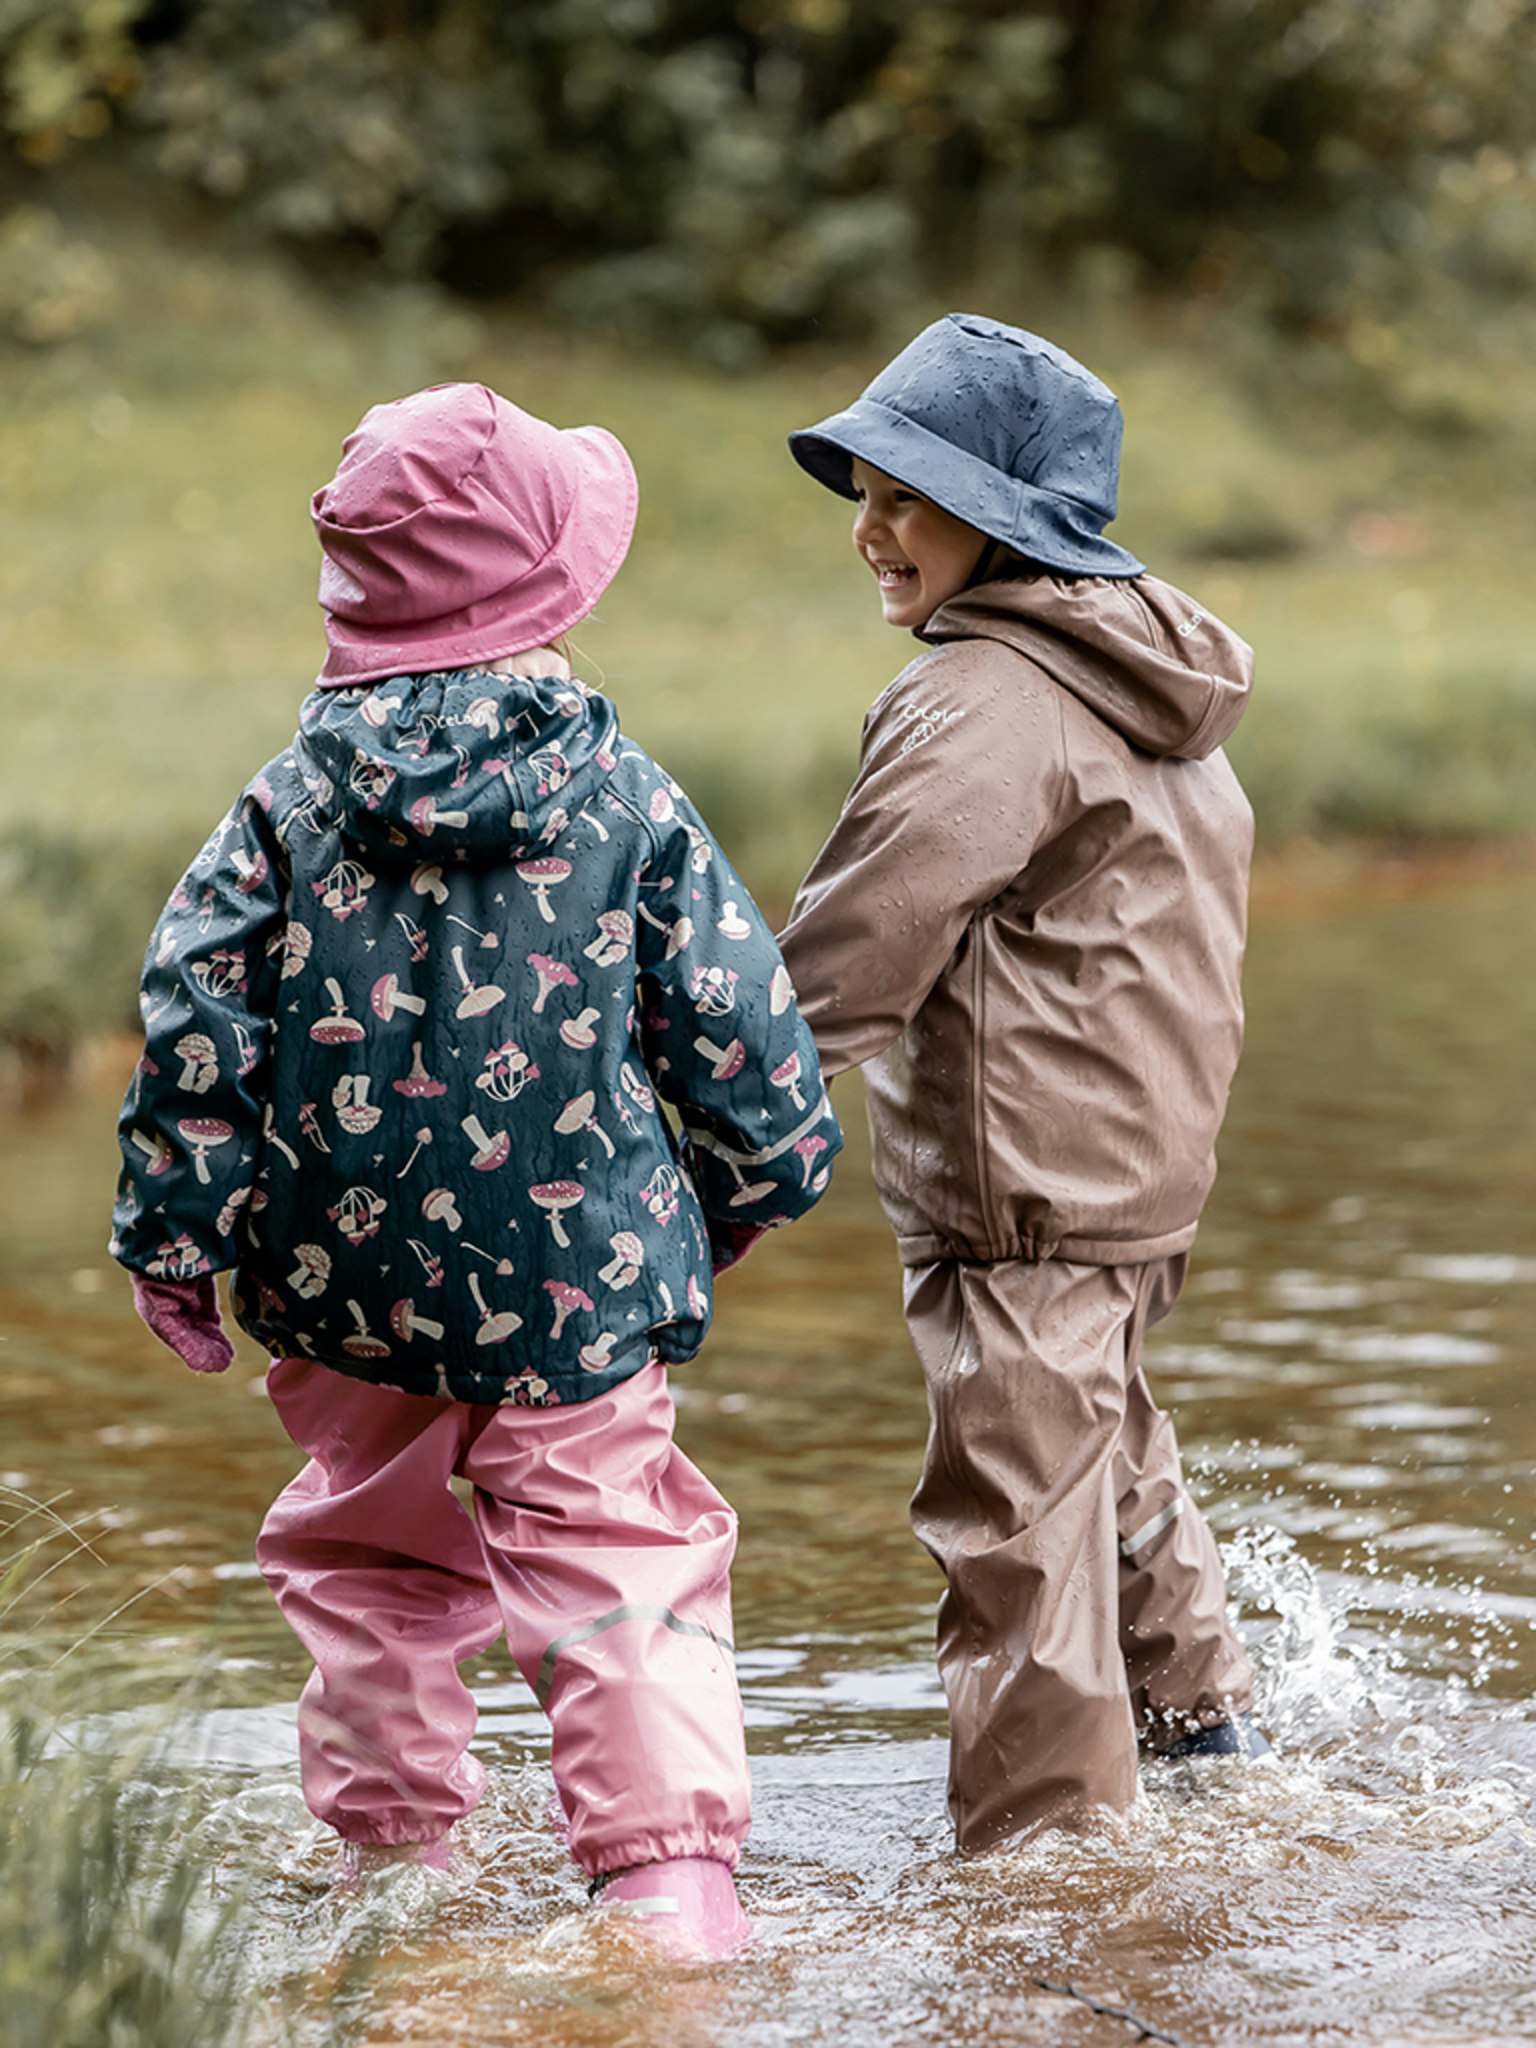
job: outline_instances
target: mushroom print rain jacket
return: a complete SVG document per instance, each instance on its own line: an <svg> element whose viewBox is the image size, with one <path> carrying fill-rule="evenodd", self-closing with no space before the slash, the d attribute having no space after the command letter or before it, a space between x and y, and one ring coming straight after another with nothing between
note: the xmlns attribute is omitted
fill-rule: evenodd
<svg viewBox="0 0 1536 2048"><path fill-rule="evenodd" d="M675 1365L696 1353L711 1318L712 1270L728 1262L741 1229L790 1221L817 1201L842 1138L776 945L746 891L677 785L619 733L613 705L575 684L464 670L313 693L292 746L252 781L174 892L151 941L142 993L147 1047L124 1104L113 1254L136 1272L173 1280L233 1267L232 1301L241 1325L272 1354L304 1354L348 1374L403 1390L476 1402L558 1403L594 1397L656 1358ZM656 1096L671 1102L683 1128L676 1137Z"/></svg>

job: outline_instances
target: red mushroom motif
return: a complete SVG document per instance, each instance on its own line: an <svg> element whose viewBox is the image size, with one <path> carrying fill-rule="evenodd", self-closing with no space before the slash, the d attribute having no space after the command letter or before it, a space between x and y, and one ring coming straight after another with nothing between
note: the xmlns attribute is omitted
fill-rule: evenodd
<svg viewBox="0 0 1536 2048"><path fill-rule="evenodd" d="M743 1069L746 1057L744 1043L734 1037L725 1048L720 1048L705 1036L698 1036L694 1042L695 1050L711 1062L712 1078L720 1082L731 1079Z"/></svg>
<svg viewBox="0 0 1536 2048"><path fill-rule="evenodd" d="M208 1152L227 1143L234 1135L232 1126L223 1120L215 1118L189 1118L179 1120L177 1124L178 1133L193 1150L195 1175L202 1185L210 1185L211 1178L207 1165Z"/></svg>
<svg viewBox="0 0 1536 2048"><path fill-rule="evenodd" d="M365 1186L356 1186L346 1190L337 1205L327 1208L327 1215L337 1226L341 1234L355 1247L378 1232L381 1219L387 1207L384 1198Z"/></svg>
<svg viewBox="0 0 1536 2048"><path fill-rule="evenodd" d="M550 995L559 987L575 987L579 985L577 975L566 965L548 956L532 953L527 958L527 964L534 969L538 982L538 995L532 1007L534 1014L541 1014Z"/></svg>
<svg viewBox="0 0 1536 2048"><path fill-rule="evenodd" d="M502 1166L510 1155L511 1143L510 1136L505 1132L488 1134L474 1115L461 1119L460 1127L476 1148L469 1163L478 1171L492 1171Z"/></svg>
<svg viewBox="0 0 1536 2048"><path fill-rule="evenodd" d="M418 1332L434 1340L441 1340L444 1334L444 1325L416 1314L414 1303L410 1297L405 1297L395 1303L390 1313L390 1325L395 1334L404 1342L410 1342Z"/></svg>
<svg viewBox="0 0 1536 2048"><path fill-rule="evenodd" d="M362 1309L356 1301L348 1299L347 1306L357 1325L356 1333L342 1339L341 1348L351 1356L366 1359L381 1359L389 1355L390 1347L386 1341L373 1335L369 1330Z"/></svg>
<svg viewBox="0 0 1536 2048"><path fill-rule="evenodd" d="M338 981L327 976L324 985L333 1005L332 1014L317 1021L310 1029L310 1037L317 1043L328 1046L335 1046L360 1043L366 1036L365 1027L347 1014L344 993Z"/></svg>
<svg viewBox="0 0 1536 2048"><path fill-rule="evenodd" d="M555 1315L551 1333L551 1341L559 1340L569 1315L579 1310L590 1311L594 1305L592 1299L578 1286L551 1278L543 1283L544 1291L550 1295L555 1307Z"/></svg>
<svg viewBox="0 0 1536 2048"><path fill-rule="evenodd" d="M516 873L533 891L541 918L550 925L556 922L555 914L549 903L548 891L568 879L572 871L571 864L563 859L551 856L517 864Z"/></svg>
<svg viewBox="0 0 1536 2048"><path fill-rule="evenodd" d="M575 1182L559 1182L532 1186L529 1190L530 1199L545 1212L549 1219L555 1242L562 1249L569 1249L571 1241L563 1226L562 1219L564 1212L577 1206L584 1198L585 1189Z"/></svg>
<svg viewBox="0 0 1536 2048"><path fill-rule="evenodd" d="M341 1127L351 1135L365 1135L376 1127L382 1118L383 1110L367 1101L371 1081L367 1075L343 1075L332 1090L332 1103Z"/></svg>
<svg viewBox="0 0 1536 2048"><path fill-rule="evenodd" d="M787 1090L796 1109L803 1111L806 1105L798 1085L801 1074L801 1062L797 1053L791 1053L786 1060L770 1072L770 1081L777 1087Z"/></svg>
<svg viewBox="0 0 1536 2048"><path fill-rule="evenodd" d="M392 1084L395 1091L409 1098L418 1099L437 1097L446 1092L446 1084L428 1075L424 1067L422 1042L415 1041L412 1048L412 1065L408 1075Z"/></svg>

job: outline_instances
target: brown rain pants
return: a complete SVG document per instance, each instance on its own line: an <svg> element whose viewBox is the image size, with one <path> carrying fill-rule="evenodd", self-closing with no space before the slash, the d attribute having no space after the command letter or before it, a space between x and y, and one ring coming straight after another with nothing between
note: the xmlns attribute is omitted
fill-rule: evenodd
<svg viewBox="0 0 1536 2048"><path fill-rule="evenodd" d="M1251 1706L1253 1670L1227 1619L1224 1575L1208 1524L1185 1493L1172 1421L1156 1407L1139 1363L1145 1329L1170 1311L1184 1279L1184 1255L1139 1266L1105 1267L1062 1262L932 1263L906 1272L905 1313L928 1382L931 1428L925 1467L911 1506L914 1531L947 1574L938 1619L938 1657L951 1715L950 1805L960 1852L972 1854L1103 1809L1126 1810L1136 1797L1138 1744L1155 1750Z"/></svg>

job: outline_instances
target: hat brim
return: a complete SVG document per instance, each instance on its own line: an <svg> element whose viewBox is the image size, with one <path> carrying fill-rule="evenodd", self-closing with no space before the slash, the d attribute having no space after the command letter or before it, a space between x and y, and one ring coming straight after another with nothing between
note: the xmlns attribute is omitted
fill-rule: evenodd
<svg viewBox="0 0 1536 2048"><path fill-rule="evenodd" d="M572 456L573 494L561 530L541 561L513 585L447 617L368 627L331 612L327 614L328 657L317 678L318 687L342 687L394 676L468 667L552 643L588 616L621 567L632 540L638 509L638 480L623 444L603 427L587 426L563 430L561 437Z"/></svg>
<svg viewBox="0 0 1536 2048"><path fill-rule="evenodd" d="M863 397L846 410L787 437L792 455L808 474L841 497L854 499L851 463L856 457L924 496L956 518L1029 559L1068 575L1127 579L1144 573L1144 566L1132 553L1103 538L1092 513L1068 498L1036 488L1006 474L881 403Z"/></svg>

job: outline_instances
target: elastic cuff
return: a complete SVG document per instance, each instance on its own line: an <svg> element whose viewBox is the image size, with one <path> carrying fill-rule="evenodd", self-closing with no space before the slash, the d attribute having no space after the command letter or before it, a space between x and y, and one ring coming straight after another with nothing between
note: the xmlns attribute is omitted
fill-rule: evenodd
<svg viewBox="0 0 1536 2048"><path fill-rule="evenodd" d="M636 1866L690 1858L717 1861L734 1873L740 1858L741 1837L713 1832L681 1831L675 1834L653 1835L578 1855L576 1859L590 1880L589 1893L595 1898L607 1881Z"/></svg>

